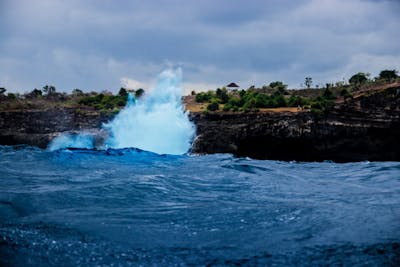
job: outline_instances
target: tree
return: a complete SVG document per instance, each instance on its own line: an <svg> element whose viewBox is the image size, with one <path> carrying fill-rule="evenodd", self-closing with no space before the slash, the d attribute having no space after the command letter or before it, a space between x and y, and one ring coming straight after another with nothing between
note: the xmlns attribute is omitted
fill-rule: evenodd
<svg viewBox="0 0 400 267"><path fill-rule="evenodd" d="M55 86L49 85L45 85L43 88L43 92L47 94L48 95L54 94L56 91L56 90Z"/></svg>
<svg viewBox="0 0 400 267"><path fill-rule="evenodd" d="M363 83L367 81L368 80L367 76L369 75L362 72L360 72L354 75L349 79L349 83L352 85L358 85Z"/></svg>
<svg viewBox="0 0 400 267"><path fill-rule="evenodd" d="M383 79L389 81L397 78L398 77L399 77L396 70L384 70L380 72L379 77L381 79Z"/></svg>
<svg viewBox="0 0 400 267"><path fill-rule="evenodd" d="M229 98L227 91L227 90L225 87L221 89L219 87L216 91L216 95L218 99L219 98L223 104L228 102Z"/></svg>
<svg viewBox="0 0 400 267"><path fill-rule="evenodd" d="M0 95L3 95L6 91L6 89L2 87L0 87Z"/></svg>
<svg viewBox="0 0 400 267"><path fill-rule="evenodd" d="M312 83L312 78L310 77L306 77L305 80L305 86L309 89L311 87Z"/></svg>
<svg viewBox="0 0 400 267"><path fill-rule="evenodd" d="M268 85L272 88L274 89L278 89L277 90L280 94L284 94L287 87L288 86L282 83L284 82L278 81L274 81L276 82L272 82Z"/></svg>
<svg viewBox="0 0 400 267"><path fill-rule="evenodd" d="M271 82L269 85L271 88L284 87L286 86L282 83L284 82L278 81L274 81L276 82Z"/></svg>
<svg viewBox="0 0 400 267"><path fill-rule="evenodd" d="M144 89L140 88L139 89L135 91L135 97L137 98L141 97L144 93L145 92Z"/></svg>
<svg viewBox="0 0 400 267"><path fill-rule="evenodd" d="M128 94L127 90L125 88L121 87L118 93L119 97L120 96L126 97Z"/></svg>
<svg viewBox="0 0 400 267"><path fill-rule="evenodd" d="M40 96L42 96L42 91L36 88L34 88L28 95L30 96L28 97L36 98Z"/></svg>
<svg viewBox="0 0 400 267"><path fill-rule="evenodd" d="M73 89L72 94L75 95L79 96L83 95L83 91L77 88L75 89Z"/></svg>
<svg viewBox="0 0 400 267"><path fill-rule="evenodd" d="M216 96L219 97L220 97L220 96L222 92L223 91L219 88L217 88L216 91Z"/></svg>

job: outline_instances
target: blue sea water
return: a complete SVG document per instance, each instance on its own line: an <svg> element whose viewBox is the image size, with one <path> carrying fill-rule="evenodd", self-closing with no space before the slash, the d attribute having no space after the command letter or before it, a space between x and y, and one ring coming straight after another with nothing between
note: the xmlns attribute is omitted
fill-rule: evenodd
<svg viewBox="0 0 400 267"><path fill-rule="evenodd" d="M63 149L51 152L30 147L0 147L0 265L5 266L316 266L400 266L400 162L364 162L340 164L330 162L312 163L266 161L238 158L225 154L201 156L187 155L178 156L160 155L135 149L108 150L104 151Z"/></svg>

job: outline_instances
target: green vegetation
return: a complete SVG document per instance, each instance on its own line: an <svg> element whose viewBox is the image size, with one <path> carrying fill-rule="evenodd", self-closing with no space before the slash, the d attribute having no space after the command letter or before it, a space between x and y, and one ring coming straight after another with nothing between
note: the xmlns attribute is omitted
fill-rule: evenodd
<svg viewBox="0 0 400 267"><path fill-rule="evenodd" d="M379 78L387 81L391 81L394 80L399 77L396 70L384 70L380 72L379 77Z"/></svg>
<svg viewBox="0 0 400 267"><path fill-rule="evenodd" d="M275 89L281 94L285 94L287 87L288 86L282 83L284 82L278 81L274 81L276 82L271 82L269 85L270 88ZM254 89L254 86L253 87Z"/></svg>
<svg viewBox="0 0 400 267"><path fill-rule="evenodd" d="M133 93L135 93L135 97L138 98L139 98L145 93L144 89L140 88Z"/></svg>
<svg viewBox="0 0 400 267"><path fill-rule="evenodd" d="M370 75L362 72L360 72L354 75L349 79L349 83L352 85L359 85L364 83L368 81L368 78L366 78Z"/></svg>
<svg viewBox="0 0 400 267"><path fill-rule="evenodd" d="M292 107L296 107L310 104L309 101L303 97L293 95L289 97L286 96L286 85L278 81L276 82L272 82L269 86L265 86L264 89L268 88L274 92L271 94L264 93L254 88L251 88L247 90L228 92L226 88L218 88L215 92L213 91L203 92L196 94L195 100L199 103L211 103L206 107L210 111L219 110L216 104L224 104L222 111L243 111L247 112L252 111L257 111L263 108Z"/></svg>
<svg viewBox="0 0 400 267"><path fill-rule="evenodd" d="M197 93L192 91L191 95L194 95L196 103L203 103L207 104L207 108L206 112L211 112L221 110L227 112L256 112L265 109L291 107L295 107L299 110L310 110L316 119L321 119L327 116L336 103L346 103L356 95L357 97L371 89L380 88L389 82L400 82L400 78L397 74L397 70L385 70L380 72L379 76L371 80L368 73L359 72L350 77L347 84L345 80L332 83L326 83L325 86L316 85L312 89L313 81L311 77L305 77L305 85L308 89L294 90L288 90L286 85L280 81L275 81L263 86L259 88L252 86L246 90L235 90L229 91L225 88L219 88L214 91L201 92Z"/></svg>
<svg viewBox="0 0 400 267"><path fill-rule="evenodd" d="M195 98L196 102L201 103L208 102L214 97L215 93L213 91L210 91L206 92L201 92L197 94Z"/></svg>
<svg viewBox="0 0 400 267"><path fill-rule="evenodd" d="M220 110L219 109L219 105L217 101L215 101L211 102L211 103L207 105L207 110L212 111Z"/></svg>
<svg viewBox="0 0 400 267"><path fill-rule="evenodd" d="M97 109L104 110L118 108L125 106L126 104L127 97L125 96L105 94L101 93L94 96L86 96L80 99L78 103L81 105L88 106L92 106L96 108Z"/></svg>
<svg viewBox="0 0 400 267"><path fill-rule="evenodd" d="M128 96L128 91L124 88L120 88L119 92L118 93L119 96L126 97Z"/></svg>
<svg viewBox="0 0 400 267"><path fill-rule="evenodd" d="M333 108L336 97L333 93L329 88L325 88L321 96L317 97L311 104L311 111L314 116L316 119L320 119L327 116L332 108Z"/></svg>
<svg viewBox="0 0 400 267"><path fill-rule="evenodd" d="M121 88L116 96L109 92L105 92L99 93L95 92L85 93L80 89L76 88L72 90L71 94L61 93L57 92L56 87L51 85L45 85L42 90L36 88L29 92L22 95L11 93L5 94L6 90L5 88L0 88L5 90L0 90L0 110L21 109L43 109L60 107L81 109L84 108L99 110L106 113L116 113L126 105L129 91L124 88ZM139 89L131 92L137 99L144 95L144 89Z"/></svg>
<svg viewBox="0 0 400 267"><path fill-rule="evenodd" d="M353 96L349 91L348 89L344 88L340 91L340 95L344 98L345 101L350 98L353 98Z"/></svg>
<svg viewBox="0 0 400 267"><path fill-rule="evenodd" d="M191 99L198 103L205 103L199 107L204 113L215 112L256 112L274 108L283 108L290 111L300 110L310 110L316 119L321 119L328 115L335 104L350 104L351 100L369 92L384 89L387 84L396 82L400 83L400 78L395 70L382 70L378 77L370 78L368 73L360 72L353 75L348 81L344 80L325 84L325 86L317 85L312 89L313 81L311 77L305 77L305 83L306 89L294 90L287 89L287 85L280 81L274 81L257 88L253 85L246 90L229 90L224 87L204 92L191 92ZM95 92L86 93L77 88L73 89L71 94L59 93L54 85L45 85L41 90L36 88L26 94L9 93L6 88L0 86L0 110L35 109L43 109L59 107L74 108L78 110L89 109L98 110L102 112L113 113L118 112L127 102L128 94L132 94L137 98L141 98L146 92L140 88L135 91L121 87L116 95L105 91L101 93Z"/></svg>

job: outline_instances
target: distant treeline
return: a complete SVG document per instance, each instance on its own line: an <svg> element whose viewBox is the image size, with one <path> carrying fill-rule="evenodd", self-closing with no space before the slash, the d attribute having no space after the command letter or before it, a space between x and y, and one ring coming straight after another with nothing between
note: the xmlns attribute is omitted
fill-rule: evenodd
<svg viewBox="0 0 400 267"><path fill-rule="evenodd" d="M300 109L309 109L318 117L326 115L333 106L336 99L341 99L345 101L352 98L354 94L361 90L369 87L373 87L400 80L396 70L384 70L380 72L378 77L370 78L370 74L361 72L355 74L347 81L341 81L334 83L328 83L323 86L313 86L313 82L312 77L306 77L304 81L305 90L288 90L287 85L280 81L275 81L263 86L260 89L253 86L245 90L229 90L225 87L210 91L197 93L193 90L192 93L197 103L207 103L207 108L206 112L219 110L237 112L237 111L248 112L250 111L255 112L264 108L297 107ZM70 94L58 92L55 86L51 85L46 85L41 89L34 89L28 93L22 94L7 92L6 88L0 88L0 110L19 109L39 109L55 107L67 107L76 108L89 107L100 111L117 113L120 109L126 105L128 93L133 94L136 98L140 98L145 92L143 89L131 90L124 88L120 88L119 92L115 95L110 92L104 91L100 93L94 91L89 93L85 93L80 89L74 89Z"/></svg>
<svg viewBox="0 0 400 267"><path fill-rule="evenodd" d="M62 92L57 92L56 86L50 85L46 85L40 90L36 88L29 92L24 94L6 93L6 88L0 88L0 110L19 109L41 109L59 107L68 107L75 108L90 107L107 113L111 112L116 113L127 104L127 97L129 93L133 94L136 98L140 98L145 93L144 89L130 90L123 88L120 89L118 93L114 95L110 92L104 91L100 93L93 91L89 93L85 93L79 89L75 89L69 94Z"/></svg>
<svg viewBox="0 0 400 267"><path fill-rule="evenodd" d="M286 85L280 81L272 82L260 88L251 87L245 90L229 90L225 87L216 89L215 91L211 90L207 92L199 92L191 91L194 96L197 103L207 103L207 111L214 111L222 109L224 111L232 111L255 112L264 108L293 107L297 107L300 109L310 109L317 118L326 115L333 106L336 99L342 99L345 101L352 98L354 93L358 92L362 88L367 88L370 86L375 86L400 80L396 70L382 70L378 77L371 79L369 74L361 72L353 75L348 82L341 81L334 83L328 83L323 87L312 87L313 82L311 77L306 77L304 83L307 89L305 90L288 90Z"/></svg>

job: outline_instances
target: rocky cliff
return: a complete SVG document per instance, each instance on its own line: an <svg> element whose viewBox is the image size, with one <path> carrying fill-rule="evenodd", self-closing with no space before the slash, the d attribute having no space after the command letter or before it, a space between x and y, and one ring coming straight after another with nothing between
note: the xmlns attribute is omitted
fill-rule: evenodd
<svg viewBox="0 0 400 267"><path fill-rule="evenodd" d="M212 112L207 114L200 112L190 114L190 118L197 126L197 136L193 144L192 153L204 154L209 153L231 153L235 155L263 159L310 161L331 160L343 162L349 161L374 160L400 160L400 88L392 88L368 96L364 95L355 99L345 102L336 104L326 117L316 120L310 111L293 113L287 112L266 112L244 113ZM27 144L45 148L51 139L58 134L64 132L85 131L96 131L100 129L103 122L109 121L112 117L90 109L63 109L12 111L0 111L0 144L5 145Z"/></svg>
<svg viewBox="0 0 400 267"><path fill-rule="evenodd" d="M51 139L63 132L96 131L100 129L103 122L109 121L112 117L111 115L103 114L98 111L90 109L80 109L64 108L60 109L54 108L53 109L37 110L0 111L0 145L13 145L24 144L46 148Z"/></svg>
<svg viewBox="0 0 400 267"><path fill-rule="evenodd" d="M192 153L232 153L238 156L246 156L261 159L312 161L332 160L341 162L369 160L390 161L400 161L400 89L392 88L369 96L364 96L336 105L334 109L330 111L326 117L316 120L311 112L285 113L247 113L243 114L225 113L191 114L191 118L197 126L197 137L193 145Z"/></svg>

